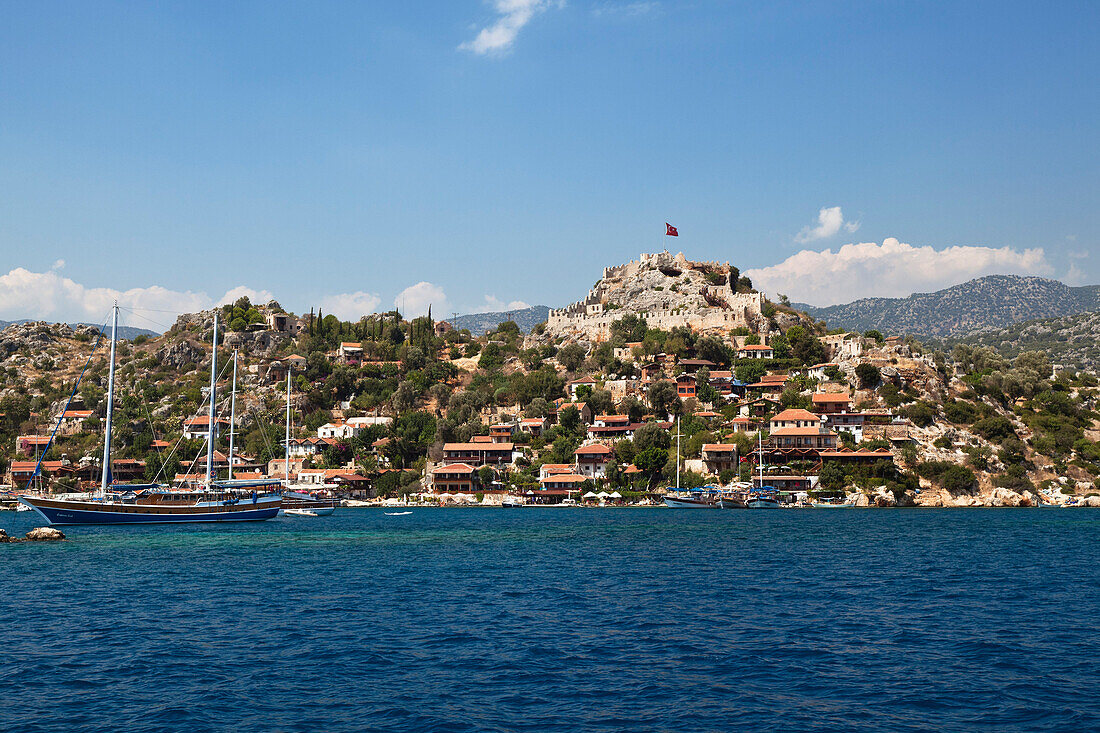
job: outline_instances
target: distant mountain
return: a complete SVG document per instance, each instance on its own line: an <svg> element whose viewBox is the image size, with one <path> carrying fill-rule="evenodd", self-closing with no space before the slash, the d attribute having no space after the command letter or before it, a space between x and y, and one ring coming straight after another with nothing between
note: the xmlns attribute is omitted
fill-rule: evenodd
<svg viewBox="0 0 1100 733"><path fill-rule="evenodd" d="M949 349L956 343L993 347L1007 358L1013 358L1023 351L1037 350L1046 352L1053 363L1093 371L1100 369L1100 312L1089 312L1055 318L1030 321L959 338L946 340L942 345Z"/></svg>
<svg viewBox="0 0 1100 733"><path fill-rule="evenodd" d="M454 319L454 325L459 329L468 329L474 335L481 335L493 330L500 324L510 319L515 321L523 333L529 333L535 325L548 320L549 306L537 305L525 309L507 312L491 312L461 315Z"/></svg>
<svg viewBox="0 0 1100 733"><path fill-rule="evenodd" d="M118 339L131 340L140 335L155 337L162 335L159 332L130 326L118 326ZM33 322L36 319L22 319L15 321L4 321L0 320L0 331L11 325ZM79 325L89 326L95 328L102 328L102 324L82 323L69 323L70 326L75 327ZM109 335L111 329L108 327L105 332Z"/></svg>
<svg viewBox="0 0 1100 733"><path fill-rule="evenodd" d="M909 334L928 337L948 337L1000 328L1025 321L1066 316L1100 310L1100 286L1070 287L1058 281L1037 277L990 275L932 293L915 293L906 298L865 298L847 304L821 307L804 304L791 304L816 319L826 321L830 326L862 331L876 329L889 334Z"/></svg>

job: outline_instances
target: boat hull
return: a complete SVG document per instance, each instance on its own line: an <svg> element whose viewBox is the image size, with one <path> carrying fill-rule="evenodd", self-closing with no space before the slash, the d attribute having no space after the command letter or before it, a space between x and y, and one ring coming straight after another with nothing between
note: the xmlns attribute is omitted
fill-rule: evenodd
<svg viewBox="0 0 1100 733"><path fill-rule="evenodd" d="M750 498L746 503L747 508L754 509L759 509L763 508L767 509L772 508L778 509L780 505L777 500L770 498L763 498L758 497L754 498Z"/></svg>
<svg viewBox="0 0 1100 733"><path fill-rule="evenodd" d="M726 509L743 509L748 507L745 501L738 498L724 497L719 500L719 508Z"/></svg>
<svg viewBox="0 0 1100 733"><path fill-rule="evenodd" d="M667 506L674 508L716 508L716 503L704 500L676 498L674 497L665 497L664 501Z"/></svg>
<svg viewBox="0 0 1100 733"><path fill-rule="evenodd" d="M85 501L74 501L21 497L20 502L36 511L51 525L97 525L263 521L277 517L282 500L241 501L235 504L223 505L148 505Z"/></svg>

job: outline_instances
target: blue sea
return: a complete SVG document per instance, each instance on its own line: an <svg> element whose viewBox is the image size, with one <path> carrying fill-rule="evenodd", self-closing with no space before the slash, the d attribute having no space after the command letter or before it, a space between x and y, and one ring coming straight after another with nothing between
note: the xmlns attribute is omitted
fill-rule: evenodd
<svg viewBox="0 0 1100 733"><path fill-rule="evenodd" d="M345 509L328 518L283 518L260 524L65 529L66 543L0 545L0 731L1100 731L1100 510L867 510L743 511L643 509L414 509L408 516L388 516L382 509ZM15 536L40 523L34 514L1 513L0 526Z"/></svg>

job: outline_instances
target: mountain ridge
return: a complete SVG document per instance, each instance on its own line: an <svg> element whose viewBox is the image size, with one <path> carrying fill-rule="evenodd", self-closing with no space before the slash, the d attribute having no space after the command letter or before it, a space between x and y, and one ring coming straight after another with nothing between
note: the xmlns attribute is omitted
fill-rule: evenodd
<svg viewBox="0 0 1100 733"><path fill-rule="evenodd" d="M543 305L536 305L527 308L508 311L477 313L460 315L453 319L452 324L459 329L468 329L472 335L481 335L493 330L502 323L510 319L516 322L523 333L528 333L538 324L546 321L549 315L550 307Z"/></svg>
<svg viewBox="0 0 1100 733"><path fill-rule="evenodd" d="M130 326L119 326L118 328L118 338L126 340L131 340L142 335L152 337L162 336L161 332ZM14 325L19 325L37 322L42 319L18 319L20 320L10 321L0 320L0 331ZM87 326L98 329L103 329L102 324L98 324L79 322L71 322L66 324L74 328L78 326ZM109 335L111 329L107 328L103 332ZM48 323L53 324L61 322L46 321Z"/></svg>
<svg viewBox="0 0 1100 733"><path fill-rule="evenodd" d="M912 294L904 298L864 298L845 304L822 307L792 302L792 307L802 310L818 320L825 320L830 326L862 331L874 329L885 332L930 337L951 337L1005 327L1021 322L1061 317L1100 310L1100 285L1070 286L1056 280L1033 276L989 275L937 291Z"/></svg>

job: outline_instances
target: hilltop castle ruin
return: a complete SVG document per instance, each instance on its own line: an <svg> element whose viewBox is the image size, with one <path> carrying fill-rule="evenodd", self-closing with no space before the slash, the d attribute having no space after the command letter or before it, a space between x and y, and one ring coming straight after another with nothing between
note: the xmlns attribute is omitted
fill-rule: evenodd
<svg viewBox="0 0 1100 733"><path fill-rule="evenodd" d="M764 325L763 308L766 296L759 292L737 292L737 282L730 283L731 266L727 263L689 261L682 252L673 256L667 250L659 253L641 253L639 259L617 266L604 268L603 277L589 292L586 298L561 309L550 311L545 332L553 337L564 337L577 340L603 341L609 339L611 324L628 313L644 317L650 327L668 330L677 326L686 326L697 332L726 332L742 326L758 333Z"/></svg>

